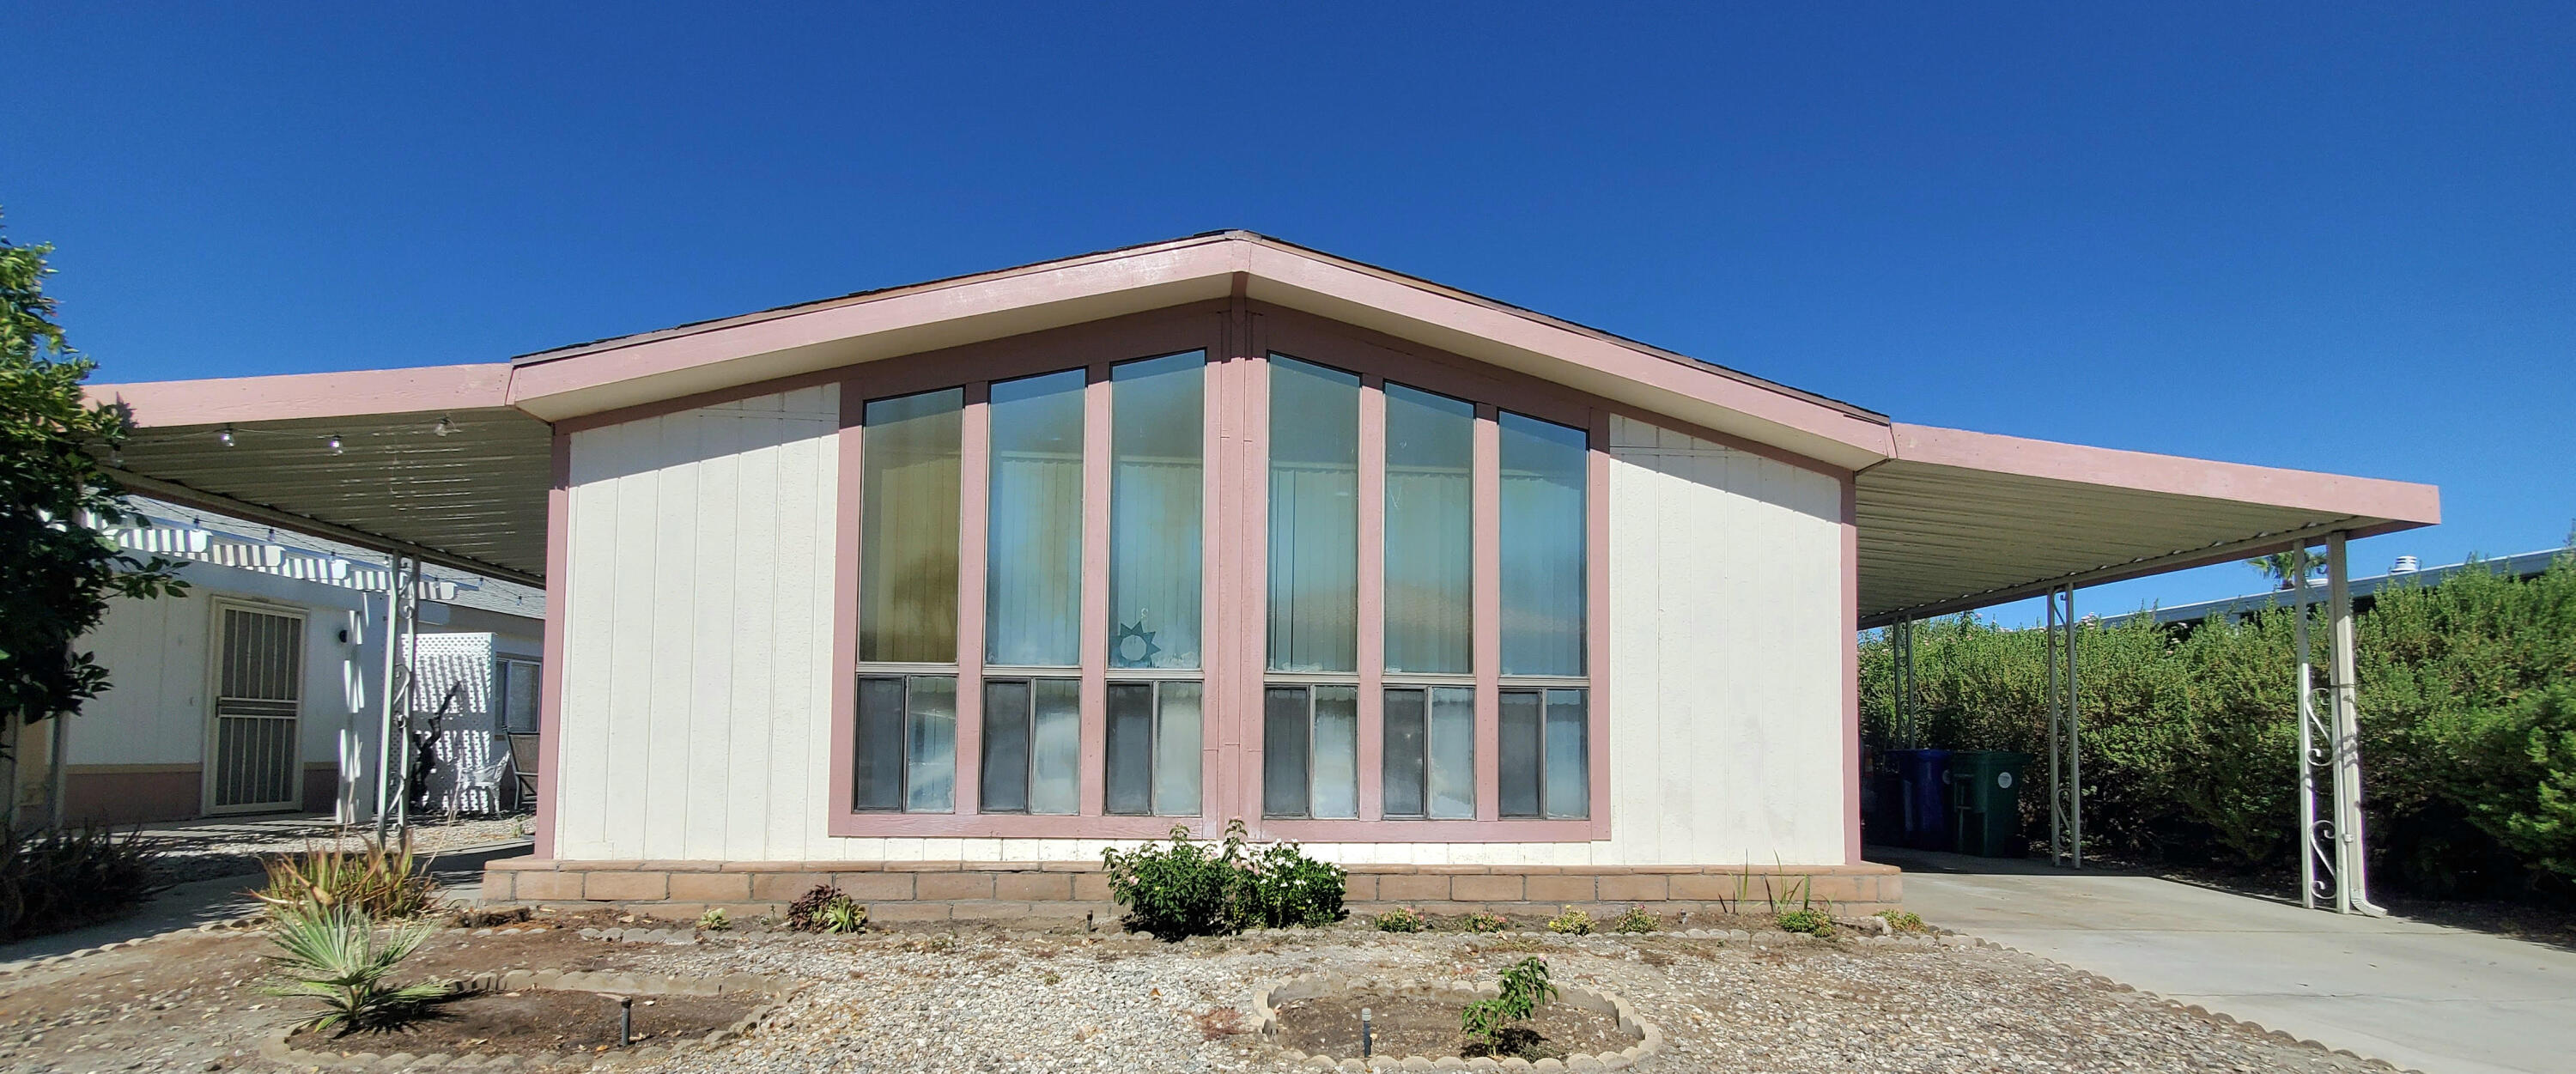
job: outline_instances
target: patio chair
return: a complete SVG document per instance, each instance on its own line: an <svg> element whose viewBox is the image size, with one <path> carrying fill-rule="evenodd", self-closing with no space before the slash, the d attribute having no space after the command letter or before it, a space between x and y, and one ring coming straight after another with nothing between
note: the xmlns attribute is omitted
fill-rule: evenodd
<svg viewBox="0 0 2576 1074"><path fill-rule="evenodd" d="M510 761L515 773L519 808L533 810L539 791L540 764L539 759L539 735L532 733L509 733L508 737L510 748Z"/></svg>

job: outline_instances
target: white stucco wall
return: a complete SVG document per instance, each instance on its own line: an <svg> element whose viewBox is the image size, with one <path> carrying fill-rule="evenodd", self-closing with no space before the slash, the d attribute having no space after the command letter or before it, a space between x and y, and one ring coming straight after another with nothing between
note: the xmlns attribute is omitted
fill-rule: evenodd
<svg viewBox="0 0 2576 1074"><path fill-rule="evenodd" d="M832 838L826 835L837 414L836 389L822 386L574 434L557 856L573 860L1094 860L1108 841L969 838ZM1567 844L1311 844L1309 850L1335 861L1452 864L1841 864L1844 856L1842 585L1839 482L1832 477L1625 419L1614 424L1609 484L1611 623L1604 660L1612 818L1610 840Z"/></svg>
<svg viewBox="0 0 2576 1074"><path fill-rule="evenodd" d="M301 611L307 616L303 644L303 692L299 736L305 762L334 761L341 731L372 704L382 658L363 605L365 594L335 586L206 563L187 563L177 573L191 584L186 597L113 601L104 620L80 642L109 670L111 690L89 702L72 722L68 754L72 766L198 764L204 760L210 681L207 661L214 630L214 605L225 598L238 599L269 611ZM340 640L344 628L357 643Z"/></svg>

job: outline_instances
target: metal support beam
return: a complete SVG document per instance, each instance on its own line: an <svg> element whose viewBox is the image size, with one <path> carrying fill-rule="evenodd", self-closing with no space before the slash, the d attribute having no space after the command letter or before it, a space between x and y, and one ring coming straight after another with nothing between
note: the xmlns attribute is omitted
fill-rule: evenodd
<svg viewBox="0 0 2576 1074"><path fill-rule="evenodd" d="M2080 696L2078 670L2078 623L2075 617L2072 584L2046 593L2044 648L2047 673L2048 746L2050 773L2050 847L2052 863L2081 870L2083 862L2082 796L2080 741Z"/></svg>
<svg viewBox="0 0 2576 1074"><path fill-rule="evenodd" d="M1914 652L1914 620L1902 619L1888 626L1891 648L1894 693L1891 741L1896 748L1919 748L1921 744L1918 725Z"/></svg>
<svg viewBox="0 0 2576 1074"><path fill-rule="evenodd" d="M395 555L389 557L386 614L382 625L385 646L374 809L375 837L381 843L405 826L404 808L408 797L412 664L421 560Z"/></svg>
<svg viewBox="0 0 2576 1074"><path fill-rule="evenodd" d="M491 578L542 588L542 576L286 511L111 467L109 471L128 493L142 495L355 546L383 554L412 557L426 562Z"/></svg>
<svg viewBox="0 0 2576 1074"><path fill-rule="evenodd" d="M2301 848L2302 905L2313 910L2326 901L2337 912L2384 916L2386 911L2368 900L2360 766L2355 647L2345 551L2348 534L2337 532L2327 537L2327 620L2329 655L2326 686L2318 689L2311 635L2312 605L2311 556L2305 546L2292 550L2290 578L2294 594ZM2322 773L2329 789L2325 808L2321 812L2317 786Z"/></svg>

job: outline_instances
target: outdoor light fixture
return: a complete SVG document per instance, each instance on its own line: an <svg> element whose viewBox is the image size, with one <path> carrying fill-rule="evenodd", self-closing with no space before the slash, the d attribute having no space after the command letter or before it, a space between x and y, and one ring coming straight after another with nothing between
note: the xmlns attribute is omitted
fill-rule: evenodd
<svg viewBox="0 0 2576 1074"><path fill-rule="evenodd" d="M217 433L217 439L221 445L228 448L235 445L235 435L233 427L229 424Z"/></svg>
<svg viewBox="0 0 2576 1074"><path fill-rule="evenodd" d="M451 418L447 416L442 416L433 430L434 435L444 437L459 431L458 427L453 423Z"/></svg>
<svg viewBox="0 0 2576 1074"><path fill-rule="evenodd" d="M330 454L337 456L344 453L344 446L340 437L336 434L332 434L326 441L326 446Z"/></svg>
<svg viewBox="0 0 2576 1074"><path fill-rule="evenodd" d="M1364 1006L1361 1012L1362 1032L1362 1058L1373 1056L1373 1010Z"/></svg>

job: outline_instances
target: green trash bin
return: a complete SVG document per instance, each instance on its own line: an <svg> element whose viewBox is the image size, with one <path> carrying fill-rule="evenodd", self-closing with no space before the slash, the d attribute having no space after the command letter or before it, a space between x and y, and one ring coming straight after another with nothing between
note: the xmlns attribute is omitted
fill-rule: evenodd
<svg viewBox="0 0 2576 1074"><path fill-rule="evenodd" d="M1950 758L1948 778L1955 808L1954 845L1958 853L1987 857L2021 857L2027 854L2027 842L2023 837L2018 799L2024 782L2023 771L2034 758L2029 754L2007 751L1955 751Z"/></svg>

